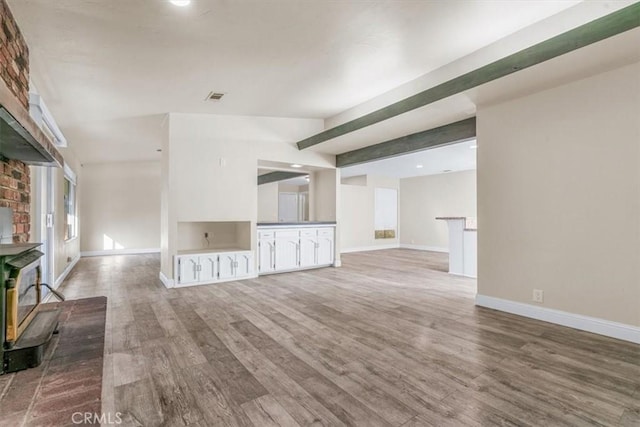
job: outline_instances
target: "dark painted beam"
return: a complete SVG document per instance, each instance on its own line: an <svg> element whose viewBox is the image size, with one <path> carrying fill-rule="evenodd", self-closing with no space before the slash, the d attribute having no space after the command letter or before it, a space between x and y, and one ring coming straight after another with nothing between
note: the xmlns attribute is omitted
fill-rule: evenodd
<svg viewBox="0 0 640 427"><path fill-rule="evenodd" d="M261 175L258 176L258 185L259 185L286 180L292 178L309 175L307 173L295 172L277 171L272 172Z"/></svg>
<svg viewBox="0 0 640 427"><path fill-rule="evenodd" d="M336 167L340 168L415 152L421 151L471 139L476 136L476 120L474 116L473 118L468 119L432 129L412 134L355 150L343 153L336 156Z"/></svg>
<svg viewBox="0 0 640 427"><path fill-rule="evenodd" d="M508 56L482 67L370 113L297 142L297 146L301 150L366 127L459 93L516 72L616 35L640 26L640 2L605 16Z"/></svg>

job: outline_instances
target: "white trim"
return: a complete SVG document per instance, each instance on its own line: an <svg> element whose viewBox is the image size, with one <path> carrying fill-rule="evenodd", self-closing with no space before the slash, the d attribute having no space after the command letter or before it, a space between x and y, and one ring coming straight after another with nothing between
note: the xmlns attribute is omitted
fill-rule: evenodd
<svg viewBox="0 0 640 427"><path fill-rule="evenodd" d="M160 253L160 248L144 248L140 249L117 249L111 250L91 251L87 251L81 252L81 256L84 257L102 256L117 255L143 254L156 253Z"/></svg>
<svg viewBox="0 0 640 427"><path fill-rule="evenodd" d="M341 267L342 265L342 264L341 260L336 260L335 262L334 260L333 267Z"/></svg>
<svg viewBox="0 0 640 427"><path fill-rule="evenodd" d="M77 254L75 258L72 259L72 260L63 271L57 279L56 277L53 287L56 290L59 286L65 279L74 267L79 260L81 256L81 254Z"/></svg>
<svg viewBox="0 0 640 427"><path fill-rule="evenodd" d="M400 248L399 244L395 243L397 244L379 245L370 246L356 247L355 247L343 249L342 248L340 253L346 253L359 252L379 250Z"/></svg>
<svg viewBox="0 0 640 427"><path fill-rule="evenodd" d="M400 248L417 250L426 251L439 252L444 253L448 253L449 249L446 247L441 247L422 245L408 244L404 244L400 243Z"/></svg>
<svg viewBox="0 0 640 427"><path fill-rule="evenodd" d="M67 147L67 140L59 128L55 120L40 95L30 91L29 98L30 112L33 118L34 115L32 109L38 109L39 120L35 121L41 125L39 126L45 125L49 130L53 136L53 144L59 147Z"/></svg>
<svg viewBox="0 0 640 427"><path fill-rule="evenodd" d="M174 283L173 288L182 288L196 286L211 285L215 285L221 283L238 281L247 280L258 278L257 274L253 273L253 274L245 276L237 277L232 277L224 279L217 279L213 281L201 282L197 282L182 284L178 284L174 281L170 281Z"/></svg>
<svg viewBox="0 0 640 427"><path fill-rule="evenodd" d="M175 287L175 283L173 279L169 279L162 271L159 274L159 278L166 288L171 288Z"/></svg>
<svg viewBox="0 0 640 427"><path fill-rule="evenodd" d="M69 167L67 163L66 162L63 166L64 174L65 178L66 178L75 185L77 185L77 176L75 172Z"/></svg>
<svg viewBox="0 0 640 427"><path fill-rule="evenodd" d="M640 327L619 323L598 318L551 309L478 294L475 301L476 305L510 313L547 322L569 327L626 341L640 344Z"/></svg>

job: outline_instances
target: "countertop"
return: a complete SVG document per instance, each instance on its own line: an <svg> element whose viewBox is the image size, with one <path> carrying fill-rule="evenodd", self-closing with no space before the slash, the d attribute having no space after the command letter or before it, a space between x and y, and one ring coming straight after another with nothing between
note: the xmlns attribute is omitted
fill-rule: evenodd
<svg viewBox="0 0 640 427"><path fill-rule="evenodd" d="M465 221L465 224L464 231L477 231L477 219L474 217L452 216L449 216L445 217L437 217L434 219L439 220L461 220Z"/></svg>
<svg viewBox="0 0 640 427"><path fill-rule="evenodd" d="M305 227L328 226L335 226L337 222L333 221L309 221L305 222L258 222L257 227Z"/></svg>

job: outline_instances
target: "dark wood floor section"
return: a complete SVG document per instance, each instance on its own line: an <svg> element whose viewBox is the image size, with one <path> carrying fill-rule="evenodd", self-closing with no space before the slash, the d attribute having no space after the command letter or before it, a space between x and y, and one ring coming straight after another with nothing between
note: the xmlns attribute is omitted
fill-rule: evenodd
<svg viewBox="0 0 640 427"><path fill-rule="evenodd" d="M361 426L596 425L640 425L640 346L473 306L476 281L446 274L446 255L400 249L343 255L343 267L268 276L252 280L171 290L166 290L158 280L159 258L153 255L83 258L62 289L69 298L104 295L109 297L103 387L103 412L122 412L125 425L278 426L357 425Z"/></svg>

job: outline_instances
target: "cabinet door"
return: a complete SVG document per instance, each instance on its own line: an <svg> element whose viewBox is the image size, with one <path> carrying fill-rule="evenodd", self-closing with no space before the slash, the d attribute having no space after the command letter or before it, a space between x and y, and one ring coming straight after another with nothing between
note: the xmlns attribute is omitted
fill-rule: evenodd
<svg viewBox="0 0 640 427"><path fill-rule="evenodd" d="M290 270L298 268L299 250L299 240L290 238L276 238L275 245L275 270L277 271Z"/></svg>
<svg viewBox="0 0 640 427"><path fill-rule="evenodd" d="M249 252L244 253L239 253L235 255L236 261L236 277L243 277L252 276L254 268L253 263L253 254Z"/></svg>
<svg viewBox="0 0 640 427"><path fill-rule="evenodd" d="M322 236L318 238L317 261L317 265L329 265L334 263L334 241L333 237Z"/></svg>
<svg viewBox="0 0 640 427"><path fill-rule="evenodd" d="M300 267L308 267L312 266L317 265L317 257L318 237L304 236L300 240Z"/></svg>
<svg viewBox="0 0 640 427"><path fill-rule="evenodd" d="M199 260L200 268L200 273L199 282L212 282L217 280L217 270L218 256L213 254L207 255L200 256Z"/></svg>
<svg viewBox="0 0 640 427"><path fill-rule="evenodd" d="M219 279L227 279L235 277L235 253L219 253Z"/></svg>
<svg viewBox="0 0 640 427"><path fill-rule="evenodd" d="M194 283L199 281L199 256L180 256L178 259L178 284L187 284Z"/></svg>
<svg viewBox="0 0 640 427"><path fill-rule="evenodd" d="M258 254L259 266L259 272L262 273L267 272L271 272L275 270L275 240L259 240L259 250Z"/></svg>

